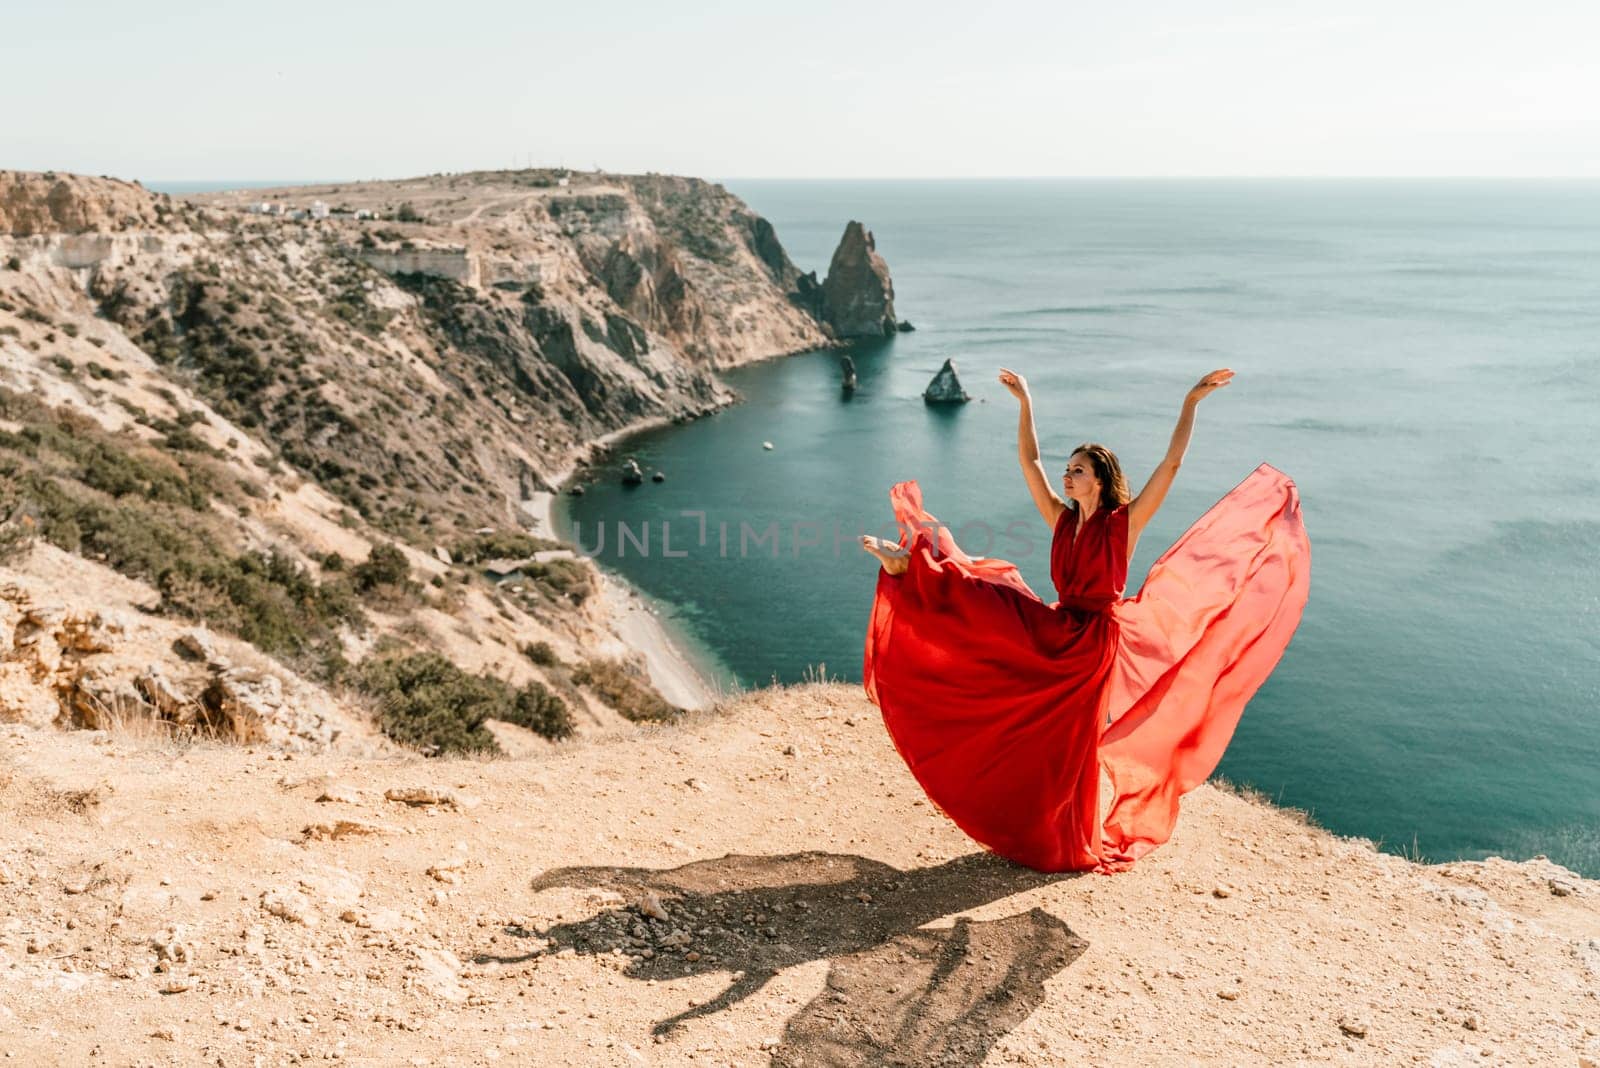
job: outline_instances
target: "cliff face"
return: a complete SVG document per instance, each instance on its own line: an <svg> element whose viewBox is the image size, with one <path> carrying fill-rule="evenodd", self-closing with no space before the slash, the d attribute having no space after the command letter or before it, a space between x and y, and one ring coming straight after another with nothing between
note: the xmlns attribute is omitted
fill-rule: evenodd
<svg viewBox="0 0 1600 1068"><path fill-rule="evenodd" d="M690 419L732 401L716 369L830 343L818 322L790 298L795 271L770 227L719 186L691 179L514 172L196 197L174 202L113 180L0 172L0 570L48 601L40 567L64 590L103 588L109 572L141 585L122 602L213 625L284 661L277 686L348 684L374 656L435 651L466 671L564 694L580 729L617 726L616 696L633 686L585 664L624 653L587 561L537 561L513 579L485 580L475 561L554 549L522 531L563 473L602 437L656 421ZM166 676L182 694L157 702L144 692L115 639L89 655L107 682L92 697L179 717L214 680L166 649ZM89 725L99 714L48 665L12 673L16 702L0 694L0 720L23 715ZM534 661L521 650L531 642L548 649ZM93 601L69 610L89 619Z"/></svg>
<svg viewBox="0 0 1600 1068"><path fill-rule="evenodd" d="M259 431L285 461L322 483L367 519L404 535L440 523L468 527L516 520L518 503L551 483L587 442L651 418L691 418L732 399L712 370L829 343L818 323L787 296L796 272L769 227L719 186L686 178L574 176L562 187L541 174L520 172L196 198L155 230L156 200L135 186L90 179L5 178L12 240L5 250L40 289L41 306L108 319L167 375L242 428ZM260 202L307 207L314 199L351 212L316 221L246 213ZM63 222L119 234L76 239L40 229ZM357 210L411 219L356 220Z"/></svg>
<svg viewBox="0 0 1600 1068"><path fill-rule="evenodd" d="M156 198L136 183L49 173L0 171L0 235L27 236L36 234L102 232L152 226L167 208L166 197Z"/></svg>

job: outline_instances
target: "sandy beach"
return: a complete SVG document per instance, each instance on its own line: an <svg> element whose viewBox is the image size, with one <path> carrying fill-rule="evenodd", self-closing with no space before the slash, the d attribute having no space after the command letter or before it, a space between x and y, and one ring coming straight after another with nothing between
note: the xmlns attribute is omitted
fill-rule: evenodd
<svg viewBox="0 0 1600 1068"><path fill-rule="evenodd" d="M644 656L652 683L667 701L679 707L694 710L709 708L724 695L720 688L699 670L680 642L676 641L649 602L625 580L608 572L596 562L603 608L621 642ZM550 476L549 480L557 489L532 493L521 505L530 532L540 537L557 538L554 516L557 498L580 464L623 438L667 424L667 417L655 417L603 436L586 445L568 464Z"/></svg>
<svg viewBox="0 0 1600 1068"><path fill-rule="evenodd" d="M672 636L649 601L626 581L599 569L600 589L606 612L618 637L645 657L652 683L667 701L681 708L698 710L711 707L724 696L723 692L695 666L688 654Z"/></svg>

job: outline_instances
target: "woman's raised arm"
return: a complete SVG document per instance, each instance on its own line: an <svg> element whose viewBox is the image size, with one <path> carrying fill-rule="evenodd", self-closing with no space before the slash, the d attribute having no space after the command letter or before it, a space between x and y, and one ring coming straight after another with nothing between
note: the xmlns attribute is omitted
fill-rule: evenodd
<svg viewBox="0 0 1600 1068"><path fill-rule="evenodd" d="M1032 498L1040 514L1052 530L1066 506L1065 502L1054 492L1041 462L1031 405L1031 396L1025 378L1009 369L1001 368L999 380L1019 401L1018 450L1019 460Z"/></svg>
<svg viewBox="0 0 1600 1068"><path fill-rule="evenodd" d="M1181 464L1191 438L1195 414L1199 402L1211 393L1229 384L1235 373L1230 369L1219 369L1204 376L1186 395L1178 421L1173 431L1167 452L1139 494L1130 502L1128 511L1129 527L1128 543L1130 556L1141 532L1162 504Z"/></svg>

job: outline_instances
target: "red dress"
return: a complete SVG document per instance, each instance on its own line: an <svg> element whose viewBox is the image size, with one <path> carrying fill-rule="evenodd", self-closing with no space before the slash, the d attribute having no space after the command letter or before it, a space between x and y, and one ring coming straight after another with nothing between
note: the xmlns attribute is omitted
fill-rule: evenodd
<svg viewBox="0 0 1600 1068"><path fill-rule="evenodd" d="M1246 704L1277 663L1299 620L1308 595L1310 553L1293 481L1264 464L1202 516L1152 567L1138 596L1122 599L1127 574L1128 506L1097 510L1079 532L1073 507L1059 518L1051 540L1051 576L1060 600L1046 605L1006 560L968 558L923 507L916 482L897 483L889 495L911 551L910 568L899 577L880 571L865 643L864 683L900 753L930 798L968 835L992 851L1038 870L1120 869L1168 839L1177 818L1179 798L1213 772ZM1101 769L1111 785L1111 807L1100 813Z"/></svg>

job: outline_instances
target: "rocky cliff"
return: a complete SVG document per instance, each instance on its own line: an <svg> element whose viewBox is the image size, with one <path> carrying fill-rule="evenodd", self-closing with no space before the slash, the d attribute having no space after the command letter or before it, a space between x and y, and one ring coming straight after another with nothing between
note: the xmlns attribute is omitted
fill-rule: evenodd
<svg viewBox="0 0 1600 1068"><path fill-rule="evenodd" d="M0 170L0 235L75 234L136 229L153 226L172 209L166 197L154 197L137 184L114 179Z"/></svg>
<svg viewBox="0 0 1600 1068"><path fill-rule="evenodd" d="M505 722L548 736L610 728L665 709L615 630L613 590L588 565L528 529L563 476L600 441L660 421L690 419L733 401L717 370L832 343L822 325L795 296L799 275L770 225L719 186L695 179L521 171L167 199L118 180L0 172L0 578L17 591L13 632L0 633L0 718L98 725L102 706L148 715L175 731L201 727L242 738L322 740L376 718L412 689L443 686L475 708L445 747L492 748ZM318 692L289 704L336 709L313 722L274 712L259 729L227 711L230 662L211 670L179 654L184 629L201 623L267 657L257 694L269 702L304 685ZM34 647L82 632L87 646L63 660ZM109 596L138 627L106 622L96 603ZM482 561L510 557L527 563L511 574L483 572ZM159 670L147 679L134 662L148 655Z"/></svg>

